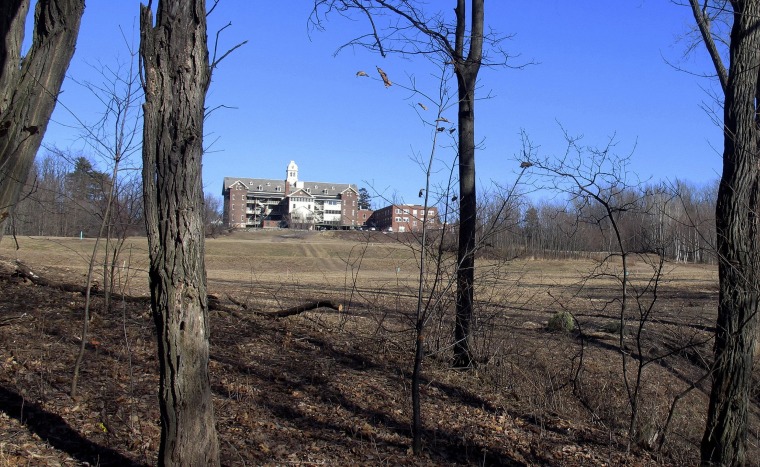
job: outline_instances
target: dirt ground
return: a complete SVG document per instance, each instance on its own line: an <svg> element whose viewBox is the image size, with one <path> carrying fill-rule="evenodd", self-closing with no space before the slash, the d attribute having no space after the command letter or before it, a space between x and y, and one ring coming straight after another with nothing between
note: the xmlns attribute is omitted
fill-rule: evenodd
<svg viewBox="0 0 760 467"><path fill-rule="evenodd" d="M620 275L614 262L599 270L593 260L481 260L475 347L480 363L476 371L450 371L450 302L443 299L428 323L423 392L424 457L413 457L410 450L410 380L413 336L409 326L418 271L416 255L405 242L386 234L276 231L240 233L206 242L209 292L226 311L211 310L211 378L223 465L696 465L709 385L704 375L709 363L718 278L714 267L665 264L657 282L657 299L651 307L653 266L645 257L629 267L630 289L621 352L619 292L614 277ZM118 301L107 311L100 296L95 297L78 397L69 397L72 367L80 344L84 299L80 293L39 286L15 273L18 259L39 275L57 282L83 285L92 240L19 238L19 250L6 238L0 247L0 465L154 465L160 436L157 400L158 370L154 329L148 303L146 239L129 239L122 254L119 272L124 294L137 299ZM279 320L254 313L276 310L318 299L330 299L347 305L342 313L323 308ZM559 311L571 312L580 328L568 333L548 331L546 322ZM628 441L630 397L641 364L636 440ZM752 453L757 454L757 404L752 405ZM649 312L643 330L638 325L641 315Z"/></svg>

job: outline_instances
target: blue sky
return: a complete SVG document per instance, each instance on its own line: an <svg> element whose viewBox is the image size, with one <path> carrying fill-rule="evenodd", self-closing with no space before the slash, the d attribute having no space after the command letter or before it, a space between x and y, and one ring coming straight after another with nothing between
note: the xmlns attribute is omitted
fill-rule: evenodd
<svg viewBox="0 0 760 467"><path fill-rule="evenodd" d="M686 43L677 41L693 24L689 9L665 0L604 1L600 0L520 2L490 0L486 2L486 21L492 29L513 37L503 46L516 57L514 64L536 62L522 69L482 69L480 77L480 96L492 95L476 104L476 138L483 142L476 156L478 181L482 191L493 182L506 186L514 180L521 145L520 133L523 129L544 155L561 154L564 148L560 124L573 135L583 134L586 144L602 144L614 133L621 155L633 151L631 170L642 179L665 180L682 179L701 184L716 179L720 171L721 131L701 107L712 102L707 90L719 90L712 80L674 69L673 64L699 74L713 71L703 49L685 58ZM213 113L206 123L206 143L214 142L204 160L204 189L220 194L223 177L284 178L286 165L294 159L299 166L301 179L326 182L353 183L386 197L415 203L424 175L414 157L430 153L431 133L419 117L432 117L415 106L422 99L396 85L386 89L378 80L354 76L361 69L376 78L375 66L381 66L395 83L409 85L412 76L424 92L436 93L435 68L422 59L385 58L361 49L346 49L334 57L337 47L366 30L366 24L331 16L324 32L308 30L312 1L223 0L209 19L210 43L220 26L233 22L221 35L220 50L248 39L248 43L220 63L207 98L207 107L230 106ZM77 49L68 74L79 80L93 79L92 63L111 63L128 58L119 27L137 43L139 2L130 0L89 0L87 4ZM44 143L77 151L83 147L68 110L58 106ZM61 101L84 121L94 121L103 107L71 80L65 81ZM442 166L453 161L453 151L443 146L436 151ZM437 0L426 3L450 13L455 2ZM455 122L454 108L445 115Z"/></svg>

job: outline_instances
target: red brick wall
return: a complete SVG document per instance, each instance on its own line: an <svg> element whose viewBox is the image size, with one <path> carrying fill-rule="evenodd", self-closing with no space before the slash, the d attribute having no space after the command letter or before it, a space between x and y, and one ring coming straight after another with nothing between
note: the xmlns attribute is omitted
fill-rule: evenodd
<svg viewBox="0 0 760 467"><path fill-rule="evenodd" d="M343 226L358 226L362 224L362 222L358 221L358 213L359 209L358 204L358 195L355 191L348 189L341 194L341 205L342 213L341 221Z"/></svg>
<svg viewBox="0 0 760 467"><path fill-rule="evenodd" d="M227 225L234 228L244 227L246 222L246 201L247 189L234 187L228 190L228 198L225 196L225 207L226 211Z"/></svg>
<svg viewBox="0 0 760 467"><path fill-rule="evenodd" d="M413 231L418 232L422 230L424 214L423 206L419 205L390 205L375 211L373 215L373 219L379 230L386 230L390 227L393 232L399 232L402 226L405 232ZM438 212L436 207L428 207L428 212L427 220L429 228L440 228L438 217Z"/></svg>

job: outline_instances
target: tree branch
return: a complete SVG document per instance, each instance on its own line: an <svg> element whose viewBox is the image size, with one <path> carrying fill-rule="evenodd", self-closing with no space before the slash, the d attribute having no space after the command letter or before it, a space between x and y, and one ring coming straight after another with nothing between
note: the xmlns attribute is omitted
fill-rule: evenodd
<svg viewBox="0 0 760 467"><path fill-rule="evenodd" d="M728 78L728 74L721 58L710 30L710 19L706 12L707 4L709 0L706 0L702 9L699 8L698 0L688 0L703 39L717 73L722 88L725 94L727 86Z"/></svg>

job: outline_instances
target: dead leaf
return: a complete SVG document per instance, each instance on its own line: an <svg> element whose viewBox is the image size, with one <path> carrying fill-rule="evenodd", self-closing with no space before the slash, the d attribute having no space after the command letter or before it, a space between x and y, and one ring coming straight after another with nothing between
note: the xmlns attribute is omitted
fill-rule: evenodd
<svg viewBox="0 0 760 467"><path fill-rule="evenodd" d="M379 73L383 81L386 88L391 86L392 84L387 75L381 68L376 66L377 70Z"/></svg>

